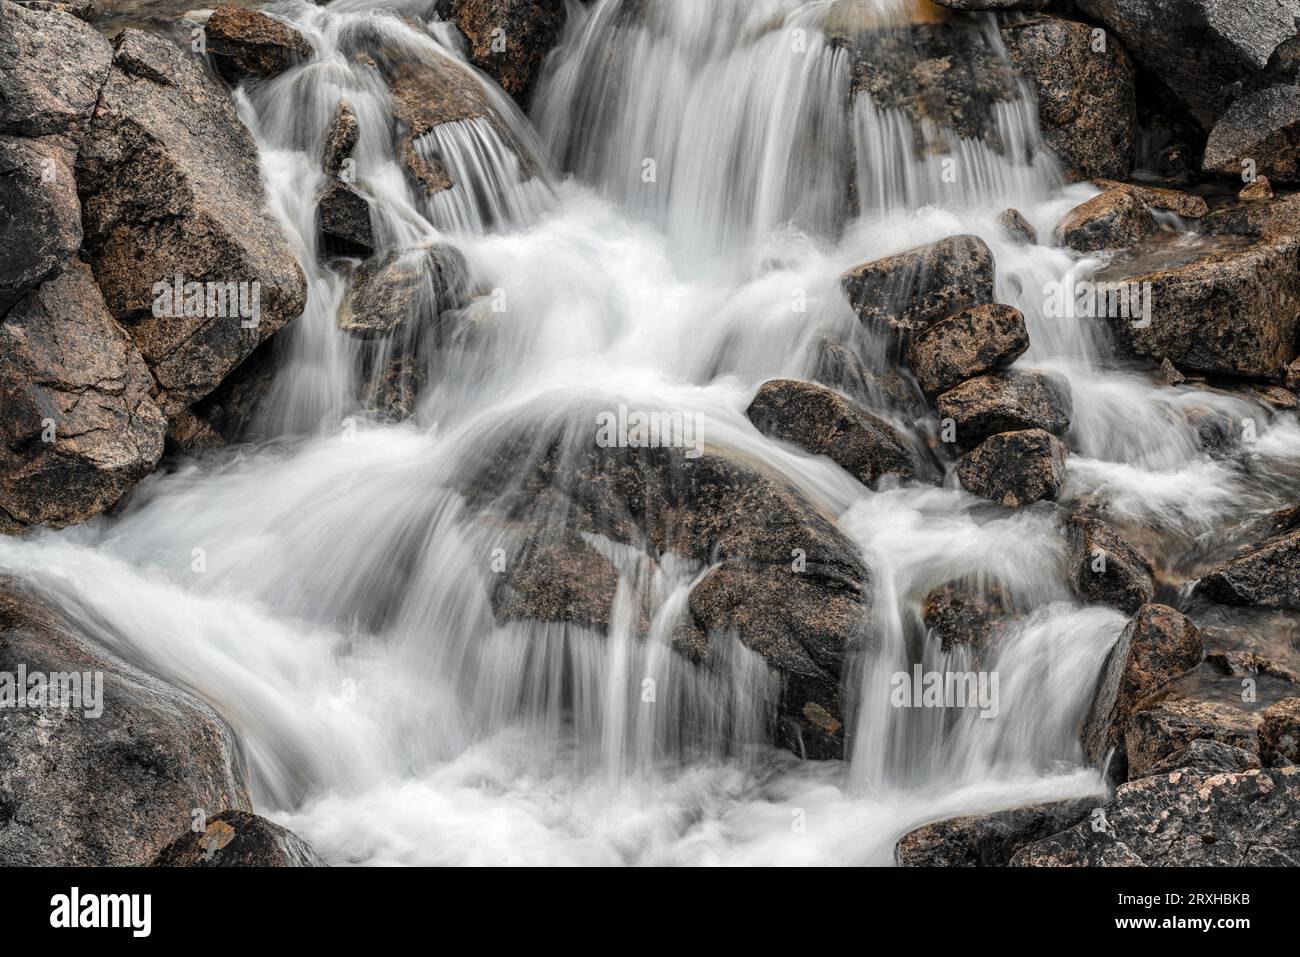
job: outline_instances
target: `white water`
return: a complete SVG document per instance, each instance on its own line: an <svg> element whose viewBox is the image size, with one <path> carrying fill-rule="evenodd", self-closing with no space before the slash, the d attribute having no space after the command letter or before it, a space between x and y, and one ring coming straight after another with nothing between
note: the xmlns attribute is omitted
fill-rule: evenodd
<svg viewBox="0 0 1300 957"><path fill-rule="evenodd" d="M240 102L257 139L272 206L294 243L312 284L306 315L279 337L284 369L258 433L274 438L193 461L144 482L118 517L26 541L0 540L0 566L30 576L81 617L97 638L207 699L229 720L248 756L258 809L298 831L333 863L739 864L888 863L896 837L926 820L1099 791L1098 776L1080 767L1077 728L1104 655L1124 623L1120 613L1073 603L1062 573L1060 513L1047 505L1008 514L945 484L866 490L834 464L759 435L743 412L762 380L807 372L810 343L822 329L847 337L857 325L837 286L846 267L960 231L982 235L997 256L999 297L1025 312L1034 346L1020 364L1063 372L1075 390L1068 499L1193 536L1280 500L1271 471L1300 465L1300 433L1268 423L1260 406L1221 393L1166 387L1144 373L1116 370L1088 322L1047 317L1043 284L1097 267L1059 249L1010 245L994 218L1015 204L1043 235L1090 187L1063 187L1050 156L1023 160L1038 137L1024 103L1000 107L998 121L1015 163L976 143L951 141L969 181L952 196L932 167L907 156L908 122L863 102L843 111L849 64L815 32L827 5L774 0L653 1L646 27L622 27L620 0L571 7L571 23L527 121L498 92L493 101L516 140L535 150L540 175L525 182L503 141L485 122L438 130L429 148L448 161L457 189L430 202L410 188L394 156L386 89L352 54L385 47L412 59L460 54L444 25L412 26L433 4L342 0L323 8L294 0L269 8L307 33L319 55ZM465 462L515 436L580 428L619 403L700 413L708 443L762 460L839 521L872 567L879 655L850 676L850 760L805 763L763 741L775 685L757 656L734 644L726 680L696 670L667 648L668 631L701 567L597 540L621 572L609 636L561 625L495 625L485 592L500 530L472 520L455 486ZM466 256L482 296L460 319L471 332L445 344L413 420L384 425L355 403L357 346L333 327L346 279L317 264L313 221L322 135L340 95L346 95L361 121L360 184L375 199L377 237L386 250L450 239ZM891 708L887 677L920 661L928 669L974 666L925 637L918 610L928 589L958 577L1001 583L1026 615L1007 630L989 667L1001 675L1000 716ZM1253 469L1206 457L1179 409L1194 404L1260 422ZM864 215L845 223L837 176L852 143ZM648 637L633 637L633 606L647 593L654 613ZM934 428L897 407L872 408L912 433ZM789 28L813 30L805 51L792 52ZM656 679L657 702L641 701L642 679Z"/></svg>

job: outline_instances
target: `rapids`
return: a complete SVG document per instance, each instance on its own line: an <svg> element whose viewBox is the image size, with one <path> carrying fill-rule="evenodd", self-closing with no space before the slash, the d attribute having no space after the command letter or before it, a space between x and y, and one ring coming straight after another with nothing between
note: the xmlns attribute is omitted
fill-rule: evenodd
<svg viewBox="0 0 1300 957"><path fill-rule="evenodd" d="M276 339L282 367L253 441L179 463L145 481L116 513L76 529L0 541L0 568L32 578L106 646L209 701L233 726L249 767L257 810L295 830L333 864L887 864L900 834L931 819L1102 791L1075 738L1102 662L1125 621L1119 612L1075 602L1066 583L1059 512L1044 506L1009 513L945 484L893 483L868 491L832 462L762 436L744 415L757 386L770 377L808 375L816 331L859 334L837 279L849 266L962 231L981 235L998 260L997 296L1025 313L1033 347L1020 363L1063 373L1074 393L1066 503L1087 503L1118 524L1151 528L1158 569L1187 570L1206 536L1292 499L1300 471L1300 432L1239 395L1167 385L1110 357L1091 320L1049 317L1042 292L1049 283L1085 279L1104 263L1057 248L1011 244L995 220L1012 205L1044 235L1094 188L1066 182L1040 143L1029 101L1001 105L996 118L1005 153L938 129L967 175L953 188L938 157L914 159L910 120L860 97L849 111L846 53L821 37L832 3L788 0L607 0L571 7L562 45L549 61L528 118L498 90L487 90L514 140L532 149L540 167L527 177L499 133L482 120L449 125L416 146L446 159L458 185L429 201L410 188L393 150L389 93L354 57L383 47L413 58L465 55L429 0L281 0L266 8L311 39L316 58L236 98L259 147L268 194L311 283L306 314ZM597 540L621 574L608 637L573 626L495 623L485 592L495 533L471 523L456 481L465 460L522 432L542 437L581 427L622 402L698 415L707 442L763 461L835 517L872 567L878 652L849 675L849 759L806 763L763 740L775 684L759 657L733 641L726 680L697 671L668 649L669 629L703 567ZM348 278L320 264L313 216L323 135L340 95L353 105L363 134L356 154L384 250L448 240L463 252L481 296L466 312L474 331L441 349L414 417L394 425L357 404L357 345L334 326ZM959 577L1001 583L1026 614L1007 630L989 667L1001 675L1000 715L890 707L888 677L896 671L972 667L926 638L918 610L928 589ZM1249 466L1208 455L1182 409L1194 404L1258 426ZM935 432L934 418L911 418L883 400L870 410L919 438ZM849 218L837 183L849 156L861 213ZM910 16L912 2L875 0L881 18ZM634 638L633 611L648 595L650 634ZM641 698L645 678L659 690L651 705Z"/></svg>

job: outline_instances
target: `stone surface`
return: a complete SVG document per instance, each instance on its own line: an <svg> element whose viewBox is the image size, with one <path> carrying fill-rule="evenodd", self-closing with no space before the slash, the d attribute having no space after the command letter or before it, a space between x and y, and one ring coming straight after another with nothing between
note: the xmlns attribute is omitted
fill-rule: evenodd
<svg viewBox="0 0 1300 957"><path fill-rule="evenodd" d="M267 78L279 75L297 63L309 59L313 53L313 47L300 32L284 23L254 10L238 6L219 6L214 9L205 26L209 56L217 69L228 82L236 84L251 78Z"/></svg>
<svg viewBox="0 0 1300 957"><path fill-rule="evenodd" d="M1238 191L1238 200L1245 202L1255 202L1273 199L1275 195L1270 182L1266 176L1258 176Z"/></svg>
<svg viewBox="0 0 1300 957"><path fill-rule="evenodd" d="M946 584L933 589L926 595L922 607L922 619L930 636L938 638L943 652L961 645L967 646L978 655L989 649L993 638L1006 623L1010 615L1009 598L1003 589L995 583L981 589L970 582L960 581Z"/></svg>
<svg viewBox="0 0 1300 957"><path fill-rule="evenodd" d="M498 622L533 620L576 624L604 632L608 630L619 576L612 562L578 536L556 540L537 535L522 537L518 547L508 552L504 570L497 574L490 599Z"/></svg>
<svg viewBox="0 0 1300 957"><path fill-rule="evenodd" d="M317 202L316 221L322 251L328 255L368 257L374 252L375 241L372 226L369 201L356 190L338 179L329 181Z"/></svg>
<svg viewBox="0 0 1300 957"><path fill-rule="evenodd" d="M1074 412L1069 382L1055 374L1027 371L985 374L968 380L939 396L936 406L940 420L953 420L957 447L966 452L992 434L1040 428L1057 436L1067 430Z"/></svg>
<svg viewBox="0 0 1300 957"><path fill-rule="evenodd" d="M340 99L326 132L321 164L323 172L330 177L338 176L346 159L352 156L360 137L360 127L353 108L346 99Z"/></svg>
<svg viewBox="0 0 1300 957"><path fill-rule="evenodd" d="M1292 697L1274 703L1264 710L1258 734L1261 760L1268 767L1294 766L1300 763L1300 698Z"/></svg>
<svg viewBox="0 0 1300 957"><path fill-rule="evenodd" d="M226 810L206 820L206 828L199 834L190 829L160 851L150 864L155 867L321 867L326 865L309 845L294 833L264 818L245 810Z"/></svg>
<svg viewBox="0 0 1300 957"><path fill-rule="evenodd" d="M339 328L353 337L365 339L384 337L401 330L417 331L435 323L443 312L463 305L467 295L468 268L462 255L453 246L443 243L410 250L392 252L363 264L355 273L351 290L343 305L338 322Z"/></svg>
<svg viewBox="0 0 1300 957"><path fill-rule="evenodd" d="M1142 606L1151 602L1154 596L1153 570L1149 560L1125 541L1105 522L1073 514L1067 521L1066 526L1070 548L1069 561L1069 580L1074 593L1083 601L1108 604L1132 616Z"/></svg>
<svg viewBox="0 0 1300 957"><path fill-rule="evenodd" d="M1111 41L1101 53L1095 50L1091 26L1047 15L1005 22L1000 28L1011 62L1030 83L1036 95L1044 142L1059 156L1067 171L1078 180L1099 176L1126 177L1136 158L1137 114L1133 67L1121 44Z"/></svg>
<svg viewBox="0 0 1300 957"><path fill-rule="evenodd" d="M1089 816L1104 801L1099 797L1074 799L1029 805L989 814L952 818L925 825L904 835L896 846L895 855L898 865L906 867L991 867L1006 866L1014 853L1022 847L1061 832Z"/></svg>
<svg viewBox="0 0 1300 957"><path fill-rule="evenodd" d="M1126 183L1110 179L1094 178L1092 184L1105 191L1120 189L1127 189L1133 193L1152 209L1169 211L1185 218L1201 218L1208 213L1208 205L1205 199L1199 195L1181 190L1142 183Z"/></svg>
<svg viewBox="0 0 1300 957"><path fill-rule="evenodd" d="M1223 235L1239 235L1255 237L1300 237L1300 192L1283 198L1271 199L1255 199L1239 203L1217 210L1205 218L1204 225L1208 232Z"/></svg>
<svg viewBox="0 0 1300 957"><path fill-rule="evenodd" d="M975 235L959 235L858 266L842 275L841 282L843 291L862 323L870 329L893 334L917 333L934 322L962 309L994 302L995 265L992 254L986 244Z"/></svg>
<svg viewBox="0 0 1300 957"><path fill-rule="evenodd" d="M82 241L81 212L72 165L73 153L49 141L0 136L0 247L5 251L0 260L0 315L43 281L54 276L75 257Z"/></svg>
<svg viewBox="0 0 1300 957"><path fill-rule="evenodd" d="M234 111L228 92L216 85L189 57L165 39L127 28L115 40L115 59L77 163L78 188L82 197L85 246L108 308L133 336L158 384L160 407L172 416L212 391L252 350L301 313L307 296L304 275L279 226L266 207L254 142ZM221 284L221 292L242 288L249 315L218 301L204 302L199 315L178 315L174 294L178 274L184 283Z"/></svg>
<svg viewBox="0 0 1300 957"><path fill-rule="evenodd" d="M1300 610L1300 529L1272 537L1259 544L1247 548L1243 553L1201 578L1196 589L1197 593L1216 602L1233 605L1259 605Z"/></svg>
<svg viewBox="0 0 1300 957"><path fill-rule="evenodd" d="M906 439L886 422L868 413L838 393L814 383L797 380L782 379L768 381L760 387L745 414L763 434L797 445L814 454L826 455L865 484L870 485L883 475L890 474L906 478L913 474L913 466Z"/></svg>
<svg viewBox="0 0 1300 957"><path fill-rule="evenodd" d="M1249 753L1258 753L1257 731L1260 721L1259 715L1227 703L1175 699L1161 702L1158 706L1136 711L1129 717L1124 732L1125 757L1128 779L1138 779L1156 772L1157 768L1168 764L1172 757L1184 751L1196 740L1215 741Z"/></svg>
<svg viewBox="0 0 1300 957"><path fill-rule="evenodd" d="M1044 499L1055 499L1065 479L1066 447L1056 437L1040 428L995 434L960 459L958 466L958 475L962 488L1010 508L1020 507Z"/></svg>
<svg viewBox="0 0 1300 957"><path fill-rule="evenodd" d="M1105 191L1071 210L1058 225L1056 231L1057 242L1079 252L1092 252L1110 249L1121 249L1135 245L1158 228L1150 209L1134 191L1122 188Z"/></svg>
<svg viewBox="0 0 1300 957"><path fill-rule="evenodd" d="M1204 170L1241 175L1244 161L1252 161L1254 171L1278 182L1293 183L1300 181L1300 86L1273 86L1236 100L1214 126L1206 144L1202 166Z"/></svg>
<svg viewBox="0 0 1300 957"><path fill-rule="evenodd" d="M109 43L92 27L66 12L33 10L4 0L0 0L0 134L30 136L77 133L84 127L96 103L100 88L108 73L113 53Z"/></svg>
<svg viewBox="0 0 1300 957"><path fill-rule="evenodd" d="M934 323L912 339L907 350L907 361L926 395L935 396L953 389L965 381L1009 366L1029 348L1029 338L1023 315L1013 306L994 304L966 309Z"/></svg>
<svg viewBox="0 0 1300 957"><path fill-rule="evenodd" d="M20 525L64 526L81 522L110 506L154 467L162 453L166 421L149 396L153 385L145 362L131 340L108 313L87 267L79 262L17 303L0 323L0 515Z"/></svg>
<svg viewBox="0 0 1300 957"><path fill-rule="evenodd" d="M1173 679L1199 665L1203 655L1202 637L1192 621L1174 609L1161 604L1148 604L1139 609L1130 620L1106 658L1082 732L1082 740L1086 756L1096 767L1104 767L1109 758L1109 778L1123 781L1127 771L1125 752L1125 728L1129 718L1144 700Z"/></svg>
<svg viewBox="0 0 1300 957"><path fill-rule="evenodd" d="M557 43L566 18L564 0L451 0L454 20L469 41L469 55L472 62L496 81L524 106L529 102L546 55Z"/></svg>
<svg viewBox="0 0 1300 957"><path fill-rule="evenodd" d="M1037 232L1018 210L1010 208L1001 213L998 218L998 222L1010 240L1020 245L1037 245L1038 241Z"/></svg>
<svg viewBox="0 0 1300 957"><path fill-rule="evenodd" d="M1157 762L1150 770L1150 774L1165 774L1183 768L1190 768L1209 773L1225 772L1234 773L1257 769L1261 766L1259 755L1253 751L1209 738L1196 738L1180 750Z"/></svg>
<svg viewBox="0 0 1300 957"><path fill-rule="evenodd" d="M0 866L134 866L148 863L174 836L190 826L193 809L249 808L247 789L230 730L207 704L138 670L90 642L72 621L11 579L0 579L0 671L15 674L21 664L31 673L102 673L101 715L87 718L86 708L38 707L7 709L0 727L0 804L6 811L0 833ZM83 684L83 707L91 699Z"/></svg>

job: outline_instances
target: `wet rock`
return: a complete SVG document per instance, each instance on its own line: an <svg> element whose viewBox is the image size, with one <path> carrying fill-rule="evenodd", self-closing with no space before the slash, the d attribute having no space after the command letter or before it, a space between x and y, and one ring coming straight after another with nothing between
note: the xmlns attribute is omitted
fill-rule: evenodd
<svg viewBox="0 0 1300 957"><path fill-rule="evenodd" d="M1203 773L1216 773L1220 772L1235 773L1257 769L1261 766L1259 756L1253 751L1208 738L1196 738L1185 747L1156 763L1150 770L1151 775L1166 774L1182 768L1191 768Z"/></svg>
<svg viewBox="0 0 1300 957"><path fill-rule="evenodd" d="M965 381L1009 366L1027 350L1030 343L1023 315L1013 306L994 304L966 309L933 323L911 340L907 353L907 361L925 393L932 397L955 388Z"/></svg>
<svg viewBox="0 0 1300 957"><path fill-rule="evenodd" d="M968 582L953 582L932 589L925 597L922 607L922 619L930 635L939 639L943 651L949 651L960 645L968 646L978 655L990 647L993 637L1000 632L1010 616L1010 601L1005 591L994 583L982 589Z"/></svg>
<svg viewBox="0 0 1300 957"><path fill-rule="evenodd" d="M1078 180L1097 176L1126 177L1134 164L1137 134L1137 114L1133 66L1121 44L1111 41L1102 52L1096 50L1091 26L1047 15L1006 22L1000 29L1012 64L1030 83L1036 94L1044 141L1061 159L1064 166Z"/></svg>
<svg viewBox="0 0 1300 957"><path fill-rule="evenodd" d="M1089 761L1097 767L1108 767L1110 780L1123 780L1126 774L1125 728L1130 717L1143 701L1174 678L1198 666L1203 656L1202 637L1192 621L1172 608L1158 604L1147 604L1134 614L1107 656L1082 731L1082 742Z"/></svg>
<svg viewBox="0 0 1300 957"><path fill-rule="evenodd" d="M982 375L968 380L939 396L936 405L941 420L951 420L955 425L957 447L963 451L969 450L986 438L997 433L1039 429L1058 435L1068 430L1073 411L1071 392L1067 380L1050 373L1012 371Z"/></svg>
<svg viewBox="0 0 1300 957"><path fill-rule="evenodd" d="M1296 866L1300 861L1300 767L1271 770L1253 770L1240 773L1208 773L1195 770L1181 770L1121 785L1101 816L1085 821L1059 834L1019 849L1011 860L1011 866Z"/></svg>
<svg viewBox="0 0 1300 957"><path fill-rule="evenodd" d="M155 466L162 453L166 421L149 396L154 385L144 361L131 340L108 313L87 267L77 262L17 303L0 324L0 514L17 524L59 527L79 523L112 505Z"/></svg>
<svg viewBox="0 0 1300 957"><path fill-rule="evenodd" d="M322 867L326 864L305 841L292 832L260 816L244 810L226 810L207 820L205 829L200 833L188 831L161 850L150 864L156 867Z"/></svg>
<svg viewBox="0 0 1300 957"><path fill-rule="evenodd" d="M72 166L73 154L52 142L0 136L0 242L5 252L0 261L0 314L46 279L52 277L75 257L82 241L81 213Z"/></svg>
<svg viewBox="0 0 1300 957"><path fill-rule="evenodd" d="M1124 730L1125 756L1128 778L1132 780L1146 776L1197 740L1212 740L1252 753L1258 750L1257 731L1260 721L1259 715L1228 704L1185 700L1170 700L1150 709L1140 710L1131 715Z"/></svg>
<svg viewBox="0 0 1300 957"><path fill-rule="evenodd" d="M1147 322L1115 317L1107 320L1117 346L1128 354L1158 360L1167 358L1184 371L1211 372L1269 379L1279 379L1287 363L1295 356L1296 331L1300 326L1300 276L1295 267L1300 239L1263 239L1247 248L1210 253L1189 264L1125 279L1133 287L1149 283L1152 314Z"/></svg>
<svg viewBox="0 0 1300 957"><path fill-rule="evenodd" d="M1151 602L1154 596L1153 570L1149 560L1126 542L1107 523L1073 514L1066 523L1070 546L1069 577L1073 591L1083 601L1111 605L1132 616L1142 606Z"/></svg>
<svg viewBox="0 0 1300 957"><path fill-rule="evenodd" d="M33 11L66 13L88 23L93 22L99 12L96 0L72 0L72 2L56 2L56 0L16 0L18 5Z"/></svg>
<svg viewBox="0 0 1300 957"><path fill-rule="evenodd" d="M1057 226L1056 235L1057 242L1079 252L1089 252L1130 247L1157 230L1158 226L1150 209L1137 194L1127 189L1121 188L1106 191L1071 210Z"/></svg>
<svg viewBox="0 0 1300 957"><path fill-rule="evenodd" d="M205 24L208 52L214 65L224 78L233 85L251 78L267 78L276 76L312 56L313 47L300 32L284 23L254 10L237 6L217 6Z"/></svg>
<svg viewBox="0 0 1300 957"><path fill-rule="evenodd" d="M1274 193L1269 179L1265 176L1259 176L1238 191L1238 199L1243 202L1255 202L1274 199Z"/></svg>
<svg viewBox="0 0 1300 957"><path fill-rule="evenodd" d="M223 447L227 444L220 433L206 420L197 415L191 410L186 410L174 416L167 424L165 450L166 454L178 454L192 456Z"/></svg>
<svg viewBox="0 0 1300 957"><path fill-rule="evenodd" d="M1059 833L1088 817L1102 801L1093 797L1033 804L989 814L953 818L925 825L904 835L896 845L895 856L898 865L906 867L1005 867L1016 851L1027 845Z"/></svg>
<svg viewBox="0 0 1300 957"><path fill-rule="evenodd" d="M998 222L1010 240L1020 245L1037 245L1038 241L1037 232L1018 210L1010 208L1001 213L998 218Z"/></svg>
<svg viewBox="0 0 1300 957"><path fill-rule="evenodd" d="M466 300L468 267L459 251L447 244L436 244L412 250L394 251L360 266L354 275L351 292L343 305L338 321L339 328L356 338L369 339L388 336L399 330L418 331L435 323L443 312L463 305Z"/></svg>
<svg viewBox="0 0 1300 957"><path fill-rule="evenodd" d="M1036 11L1046 6L1049 0L933 0L939 5L951 9L971 12L994 11Z"/></svg>
<svg viewBox="0 0 1300 957"><path fill-rule="evenodd" d="M228 94L209 79L191 58L164 39L127 28L115 41L115 59L77 162L78 189L82 197L86 249L109 310L130 331L158 383L160 407L173 416L213 390L256 347L301 313L307 296L305 278L279 226L266 207L254 142L236 115Z"/></svg>
<svg viewBox="0 0 1300 957"><path fill-rule="evenodd" d="M798 445L813 454L826 455L865 484L870 485L883 475L891 474L906 478L913 474L913 467L906 440L889 424L863 410L836 392L810 382L785 379L766 382L759 389L745 414L763 434Z"/></svg>
<svg viewBox="0 0 1300 957"><path fill-rule="evenodd" d="M66 12L35 10L0 0L0 134L35 137L56 134L74 134L85 128L112 60L112 49L106 40L90 26Z"/></svg>
<svg viewBox="0 0 1300 957"><path fill-rule="evenodd" d="M1203 197L1186 191L1140 183L1126 183L1108 179L1092 179L1093 184L1104 191L1123 189L1131 191L1149 207L1154 210L1167 210L1185 218L1200 219L1208 213L1208 205Z"/></svg>
<svg viewBox="0 0 1300 957"><path fill-rule="evenodd" d="M1055 499L1065 479L1066 447L1053 435L1039 428L1002 433L989 437L975 449L962 457L958 465L958 475L962 488L1011 508L1020 507L1042 499Z"/></svg>
<svg viewBox="0 0 1300 957"><path fill-rule="evenodd" d="M1228 676L1263 675L1274 677L1300 686L1300 674L1270 658L1251 652L1217 651L1207 655L1205 660L1220 673Z"/></svg>
<svg viewBox="0 0 1300 957"><path fill-rule="evenodd" d="M247 438L264 437L252 435L272 393L279 367L276 358L275 340L271 340L261 346L228 376L215 391L193 407L193 413L218 434L224 442L233 443ZM185 417L183 413L177 420L183 422Z"/></svg>
<svg viewBox="0 0 1300 957"><path fill-rule="evenodd" d="M854 348L857 344L852 336L841 338L828 330L818 334L810 345L809 376L812 380L842 392L865 404L875 407L887 406L910 411L919 416L924 408L924 399L914 383L894 368L878 370L871 368L861 356L866 349ZM866 332L860 326L855 328L858 337L865 340Z"/></svg>
<svg viewBox="0 0 1300 957"><path fill-rule="evenodd" d="M330 177L336 177L340 174L344 161L352 155L360 138L360 128L353 108L346 99L340 99L326 132L321 164L323 172Z"/></svg>
<svg viewBox="0 0 1300 957"><path fill-rule="evenodd" d="M7 866L130 866L148 863L174 836L189 827L193 809L249 808L249 798L232 734L223 721L201 700L138 670L86 639L74 620L10 579L0 579L0 672L36 674L91 673L90 683L82 683L81 708L45 707L7 708L0 726L0 807L5 808L5 824L0 829L0 864ZM98 707L90 692L100 672Z"/></svg>
<svg viewBox="0 0 1300 957"><path fill-rule="evenodd" d="M566 13L563 0L452 0L453 19L469 41L469 57L474 64L494 79L523 106L527 106L546 56L558 42Z"/></svg>
<svg viewBox="0 0 1300 957"><path fill-rule="evenodd" d="M1292 697L1278 701L1264 710L1258 733L1261 759L1267 767L1295 766L1300 763L1300 698Z"/></svg>
<svg viewBox="0 0 1300 957"><path fill-rule="evenodd" d="M1271 200L1257 198L1218 210L1206 217L1204 224L1208 232L1221 235L1237 235L1260 237L1300 236L1300 192L1283 198Z"/></svg>
<svg viewBox="0 0 1300 957"><path fill-rule="evenodd" d="M1177 386L1182 384L1187 381L1186 378L1168 358L1162 358L1160 366L1160 373L1162 378L1170 385Z"/></svg>
<svg viewBox="0 0 1300 957"><path fill-rule="evenodd" d="M1240 175L1246 162L1253 162L1253 170L1279 182L1300 182L1300 87L1287 85L1271 87L1236 100L1214 126L1205 147L1202 169Z"/></svg>
<svg viewBox="0 0 1300 957"><path fill-rule="evenodd" d="M1296 34L1295 16L1300 12L1292 0L1248 0L1228 6L1216 0L1077 0L1079 9L1102 23L1117 37L1134 59L1171 91L1203 129L1210 130L1231 97L1235 83L1263 70L1279 44Z"/></svg>
<svg viewBox="0 0 1300 957"><path fill-rule="evenodd" d="M1218 603L1232 605L1259 605L1300 610L1300 529L1272 537L1246 549L1243 553L1201 578L1196 587L1196 593Z"/></svg>
<svg viewBox="0 0 1300 957"><path fill-rule="evenodd" d="M316 224L320 234L322 251L328 255L368 257L374 252L375 241L373 235L369 201L356 190L342 181L336 179L330 181L319 198L316 211Z"/></svg>
<svg viewBox="0 0 1300 957"><path fill-rule="evenodd" d="M550 540L543 536L524 536L518 547L508 554L504 570L497 573L490 598L497 622L533 620L576 624L604 632L608 630L619 576L612 562L589 544L576 536L562 540Z"/></svg>
<svg viewBox="0 0 1300 957"><path fill-rule="evenodd" d="M992 303L995 268L992 253L983 241L972 235L959 235L855 267L841 277L841 288L863 324L873 330L902 335L918 332L934 322L962 309Z"/></svg>

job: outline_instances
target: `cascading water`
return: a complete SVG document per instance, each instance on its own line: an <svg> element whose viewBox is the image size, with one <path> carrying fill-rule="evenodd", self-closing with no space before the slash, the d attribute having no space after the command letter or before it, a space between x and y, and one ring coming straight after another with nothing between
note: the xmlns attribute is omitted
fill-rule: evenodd
<svg viewBox="0 0 1300 957"><path fill-rule="evenodd" d="M868 491L835 464L762 436L743 413L761 381L810 372L820 331L855 338L882 369L890 357L861 331L837 285L853 264L963 231L982 236L998 261L997 297L1025 313L1033 347L1021 362L1065 375L1076 397L1067 498L1160 527L1183 547L1211 528L1274 505L1300 464L1296 427L1267 424L1256 404L1212 390L1174 390L1116 366L1087 321L1046 315L1044 287L1089 276L1101 263L1054 248L1012 244L995 217L1016 205L1043 236L1091 187L1064 185L1023 98L994 107L995 147L937 126L918 131L945 149L917 159L913 120L852 91L849 59L824 31L843 5L782 0L608 0L572 9L562 45L548 64L528 122L500 92L483 85L497 119L439 125L411 144L422 160L442 164L456 186L431 198L412 186L393 138L395 102L373 62L464 60L430 3L339 0L326 7L289 0L268 8L310 38L316 57L239 99L243 118L257 138L272 208L294 243L311 285L306 314L276 339L281 371L251 442L146 480L119 515L70 531L0 542L0 567L30 576L105 644L209 701L230 721L246 754L258 809L291 826L333 863L884 863L907 828L944 816L1100 791L1099 776L1083 767L1076 732L1103 659L1125 621L1118 612L1076 604L1065 583L1059 518L1050 510L997 511L957 489L910 482ZM709 445L767 464L855 540L872 571L874 651L847 674L850 759L805 763L765 742L777 684L761 658L735 640L717 642L726 667L700 670L671 649L672 629L703 564L586 535L583 541L612 562L619 579L605 635L578 624L497 623L487 597L491 556L514 534L509 520L484 520L465 493L466 464L505 447L535 451L589 434L595 413L622 404L690 411ZM341 96L359 117L358 182L370 199L379 255L450 243L462 252L475 299L452 318L411 419L387 423L362 402L362 345L336 328L350 279L317 263L315 207L324 134ZM943 650L920 623L920 601L931 588L957 579L999 584L1025 616L1009 626L987 668L1001 676L999 716L891 707L892 673L972 668L966 649ZM1260 418L1260 438L1250 470L1207 457L1182 409L1195 403L1235 419ZM873 393L870 410L919 438L935 426L921 412ZM856 5L887 24L916 15L916 3L883 0ZM529 518L575 533L539 503ZM944 179L944 158L965 172L957 190ZM852 178L859 216L847 216L843 185ZM520 506L506 489L486 509Z"/></svg>

